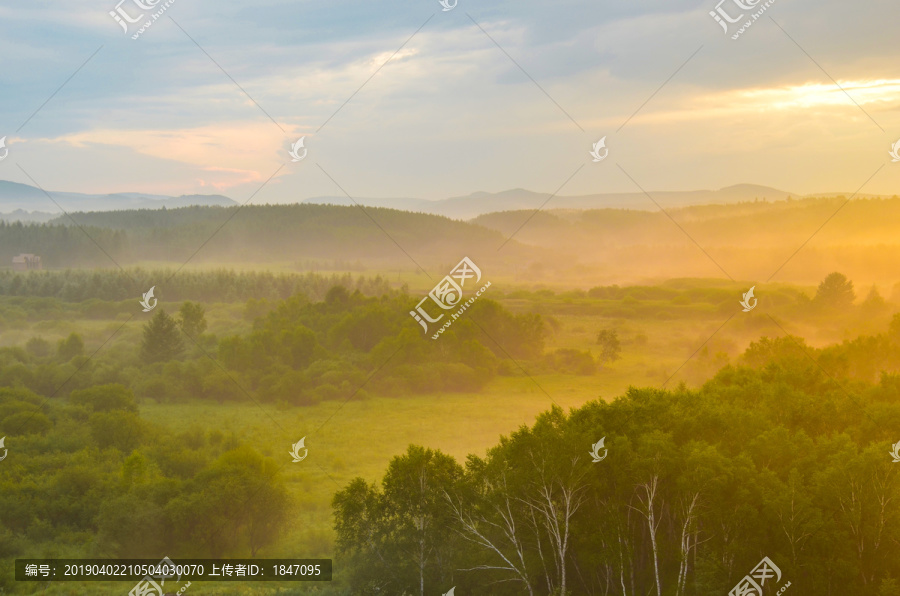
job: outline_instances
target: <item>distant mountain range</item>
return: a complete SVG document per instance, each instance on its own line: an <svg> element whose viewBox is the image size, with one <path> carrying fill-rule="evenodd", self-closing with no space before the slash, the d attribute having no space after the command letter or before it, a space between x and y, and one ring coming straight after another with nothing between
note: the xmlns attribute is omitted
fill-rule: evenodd
<svg viewBox="0 0 900 596"><path fill-rule="evenodd" d="M345 197L318 197L307 199L301 203L347 206L360 205L443 216L458 220L470 220L492 213L542 208L546 211L563 209L582 210L613 208L646 211L702 205L728 205L758 200L779 201L789 198L803 198L798 194L760 185L740 184L716 190L675 191L650 191L648 196L642 192L622 193L609 193L575 196L554 196L522 189L514 189L496 193L476 192L469 195L436 200L409 198L359 198L352 200ZM136 193L122 193L99 195L50 191L51 201L43 191L33 186L0 180L0 220L15 221L45 222L61 215L60 207L67 212L99 212L144 209L167 209L190 206L236 206L237 202L223 195L184 195L177 197ZM843 193L828 193L815 196L838 196ZM858 199L870 196L857 195Z"/></svg>
<svg viewBox="0 0 900 596"><path fill-rule="evenodd" d="M586 209L625 208L635 210L657 210L654 200L665 208L712 204L731 204L766 199L770 201L781 200L798 195L769 187L749 184L742 184L716 190L682 191L650 191L652 200L642 193L611 193L576 196L553 196L522 189L514 189L497 193L477 192L466 196L435 200L402 198L394 199L356 199L357 203L366 206L381 207L446 216L455 219L469 220L489 213L508 211L539 209L545 202L544 209ZM308 199L304 203L344 205L354 205L352 201L344 197L321 197Z"/></svg>
<svg viewBox="0 0 900 596"><path fill-rule="evenodd" d="M173 208L197 205L202 206L233 206L239 204L226 196L219 195L184 195L177 197L136 193L121 193L100 195L65 192L47 191L52 200L41 189L28 185L0 180L0 219L15 221L45 222L61 215L60 208L66 212L111 211L130 209L150 209Z"/></svg>

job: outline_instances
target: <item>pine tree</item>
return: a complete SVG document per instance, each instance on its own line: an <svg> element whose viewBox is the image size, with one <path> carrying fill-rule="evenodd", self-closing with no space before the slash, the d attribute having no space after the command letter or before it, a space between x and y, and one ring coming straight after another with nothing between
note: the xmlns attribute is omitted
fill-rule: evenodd
<svg viewBox="0 0 900 596"><path fill-rule="evenodd" d="M160 310L144 328L141 355L142 360L147 363L160 362L180 358L184 351L184 343L177 322L163 310Z"/></svg>

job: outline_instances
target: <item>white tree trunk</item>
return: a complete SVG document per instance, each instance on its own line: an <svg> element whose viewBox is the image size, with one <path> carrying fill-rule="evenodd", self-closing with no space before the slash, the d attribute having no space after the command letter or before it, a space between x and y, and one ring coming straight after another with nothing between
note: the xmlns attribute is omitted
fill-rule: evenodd
<svg viewBox="0 0 900 596"><path fill-rule="evenodd" d="M658 559L659 557L656 537L658 526L660 522L657 518L655 504L658 486L658 474L653 474L648 482L638 486L644 490L644 497L638 496L643 508L640 512L646 519L650 536L653 556L655 580L657 596L662 596L661 582L660 580Z"/></svg>
<svg viewBox="0 0 900 596"><path fill-rule="evenodd" d="M568 484L557 480L558 490L553 481L547 481L542 478L542 483L537 488L537 497L521 501L539 514L542 523L547 532L554 550L554 556L559 582L561 596L567 596L567 566L570 526L571 519L575 514L583 502L583 492L586 486L580 485L573 478Z"/></svg>

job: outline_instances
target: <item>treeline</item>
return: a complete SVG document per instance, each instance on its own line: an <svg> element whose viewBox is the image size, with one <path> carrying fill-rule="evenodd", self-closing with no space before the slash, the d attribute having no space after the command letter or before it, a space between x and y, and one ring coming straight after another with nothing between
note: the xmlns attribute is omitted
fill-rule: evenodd
<svg viewBox="0 0 900 596"><path fill-rule="evenodd" d="M301 292L314 300L321 300L330 288L339 285L369 295L388 294L392 292L390 284L380 276L368 277L345 274L321 274L308 272L301 274L227 270L181 271L170 269L131 268L127 269L41 271L20 273L9 270L0 270L0 296L55 298L68 302L80 302L88 300L114 301L137 300L146 291L155 286L155 297L161 301L244 302L253 299L282 300Z"/></svg>
<svg viewBox="0 0 900 596"><path fill-rule="evenodd" d="M98 243L112 258L120 257L126 253L129 243L126 232L89 226L82 229L72 225L46 224L35 224L0 221L0 266L6 268L11 266L11 259L21 253L29 253L41 256L43 266L47 268L84 266L101 267L115 265L98 247Z"/></svg>
<svg viewBox="0 0 900 596"><path fill-rule="evenodd" d="M73 213L44 224L0 223L0 265L8 266L12 257L23 252L41 255L45 268L86 267L107 267L148 261L221 263L226 262L271 263L310 259L356 261L362 257L368 262L394 262L409 266L408 260L397 248L395 241L420 258L430 257L434 262L457 262L456 246L465 245L473 252L485 247L495 250L503 240L500 234L482 227L438 216L380 208L367 207L365 213L357 206L294 204L290 205L249 205L241 207L198 206L173 209Z"/></svg>
<svg viewBox="0 0 900 596"><path fill-rule="evenodd" d="M470 455L463 464L441 452L414 445L391 462L381 482L371 484L358 477L335 495L333 503L339 552L350 566L351 594L444 594L454 585L461 594L508 595L703 596L728 593L766 556L779 568L782 577L767 576L766 595L791 584L790 593L853 596L895 596L899 589L900 516L893 505L900 497L900 469L889 454L900 422L900 317L888 332L815 351L795 337L765 338L751 345L737 366L727 366L698 390L631 389L612 403L592 402L567 414L556 408L502 440L483 457Z"/></svg>
<svg viewBox="0 0 900 596"><path fill-rule="evenodd" d="M573 304L566 311L584 313L588 308L591 313L625 318L662 319L702 317L714 312L729 314L733 312L740 296L748 287L736 292L733 284L688 280L671 280L655 286L635 285L621 287L617 285L593 287L586 292L568 291L570 304L580 297L582 304ZM851 279L839 272L831 272L819 284L811 297L799 288L786 286L755 287L754 299L763 301L766 311L800 321L819 319L823 316L846 318L857 314L865 319L888 315L890 311L888 303L874 284L860 297Z"/></svg>
<svg viewBox="0 0 900 596"><path fill-rule="evenodd" d="M9 570L14 558L38 557L77 551L84 556L115 558L161 558L161 553L182 557L255 556L283 534L292 504L278 465L235 437L218 431L194 429L176 435L140 419L132 393L120 385L103 385L72 392L67 401L49 401L25 389L0 388L0 436L6 436L9 453L0 476L0 558ZM16 586L11 573L0 574L0 593L13 592Z"/></svg>

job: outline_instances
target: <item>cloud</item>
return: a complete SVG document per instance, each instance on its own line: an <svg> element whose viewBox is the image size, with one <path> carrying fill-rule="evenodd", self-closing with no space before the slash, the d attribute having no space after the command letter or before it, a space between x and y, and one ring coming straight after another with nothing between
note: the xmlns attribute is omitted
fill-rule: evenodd
<svg viewBox="0 0 900 596"><path fill-rule="evenodd" d="M211 126L166 130L140 129L97 129L69 135L56 139L46 139L45 142L66 143L76 148L90 150L93 145L102 145L127 149L135 154L195 166L209 175L203 179L203 186L212 186L220 192L244 184L261 181L272 168L285 158L282 135L276 128L248 122L228 122Z"/></svg>
<svg viewBox="0 0 900 596"><path fill-rule="evenodd" d="M657 188L713 187L771 177L801 192L840 151L854 151L854 158L827 172L828 184L854 188L861 169L848 163L889 141L828 77L833 76L887 131L898 130L896 57L889 21L900 13L895 2L852 5L831 0L810 7L778 2L768 12L794 41L769 20L760 21L737 42L727 38L708 14L715 2L692 0L614 2L510 0L478 5L462 0L455 11L441 12L438 3L407 0L374 3L271 0L260 5L224 0L213 5L178 0L163 18L137 42L125 37L108 13L116 3L73 2L0 7L0 18L10 31L0 42L0 74L7 83L0 98L0 111L8 115L0 134L10 134L102 44L104 49L60 90L19 134L10 136L29 159L69 160L50 170L54 188L91 191L90 184L157 193L184 185L184 193L203 188L248 196L286 160L289 145L306 134L311 157L348 176L359 196L447 196L519 185L552 192L580 161L593 141L608 133L612 159L650 160ZM268 188L278 200L293 200L335 189L311 167L285 169ZM593 173L575 178L570 191L633 190L629 182ZM117 173L102 176L86 164L99 163L116 150ZM779 155L780 162L757 156L768 169L744 169L750 150ZM160 173L151 179L141 174L149 162ZM614 132L646 101L639 113L619 133ZM563 110L586 130L582 134ZM884 172L885 189L894 173Z"/></svg>

